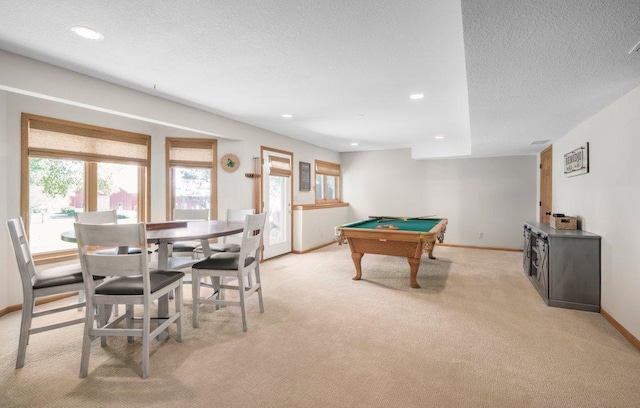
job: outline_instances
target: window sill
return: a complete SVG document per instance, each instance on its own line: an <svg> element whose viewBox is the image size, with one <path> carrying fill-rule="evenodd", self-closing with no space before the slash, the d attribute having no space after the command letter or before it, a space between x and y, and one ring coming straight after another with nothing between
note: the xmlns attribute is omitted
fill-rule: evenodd
<svg viewBox="0 0 640 408"><path fill-rule="evenodd" d="M33 255L34 263L36 265L42 265L63 262L78 259L78 252L74 250L69 250L67 251L63 251L43 253Z"/></svg>
<svg viewBox="0 0 640 408"><path fill-rule="evenodd" d="M323 209L332 208L345 207L349 206L349 203L339 202L331 202L327 203L318 203L312 204L294 205L292 210L297 210L301 211L310 210Z"/></svg>

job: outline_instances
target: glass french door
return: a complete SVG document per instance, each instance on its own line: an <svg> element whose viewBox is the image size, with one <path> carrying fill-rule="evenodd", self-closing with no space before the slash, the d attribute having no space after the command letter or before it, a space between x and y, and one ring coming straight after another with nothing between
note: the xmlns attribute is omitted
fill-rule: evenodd
<svg viewBox="0 0 640 408"><path fill-rule="evenodd" d="M292 218L291 205L292 177L291 169L292 155L281 151L274 151L263 149L263 165L262 174L263 186L262 191L263 211L267 213L267 217L264 235L264 247L263 258L265 259L291 252L292 248L291 223Z"/></svg>

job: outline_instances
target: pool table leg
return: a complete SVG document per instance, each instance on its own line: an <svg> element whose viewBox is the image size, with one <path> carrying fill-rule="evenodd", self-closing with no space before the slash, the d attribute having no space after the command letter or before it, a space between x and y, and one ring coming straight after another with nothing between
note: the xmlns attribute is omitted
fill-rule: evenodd
<svg viewBox="0 0 640 408"><path fill-rule="evenodd" d="M434 255L433 257L433 252L435 245L435 240L433 241L429 241L425 243L425 252L427 252L429 258L432 259L436 259Z"/></svg>
<svg viewBox="0 0 640 408"><path fill-rule="evenodd" d="M413 288L421 288L421 287L417 282L417 275L419 268L420 262L420 258L407 257L410 267L410 286Z"/></svg>
<svg viewBox="0 0 640 408"><path fill-rule="evenodd" d="M351 279L356 280L360 280L361 278L361 260L364 254L362 253L352 252L352 259L356 269L356 275Z"/></svg>

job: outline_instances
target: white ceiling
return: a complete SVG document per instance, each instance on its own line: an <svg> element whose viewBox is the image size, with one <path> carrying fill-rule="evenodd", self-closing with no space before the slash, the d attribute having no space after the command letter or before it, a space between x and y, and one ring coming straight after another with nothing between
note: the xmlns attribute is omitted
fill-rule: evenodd
<svg viewBox="0 0 640 408"><path fill-rule="evenodd" d="M0 48L134 89L159 96L341 152L411 147L415 158L533 154L545 147L532 141L558 138L621 96L640 85L640 52L628 52L640 39L640 0L463 0L224 0L198 1L150 0L76 1L0 0ZM69 29L76 24L95 28L106 37L98 42L79 38ZM425 93L424 100L409 100L412 93ZM285 113L294 115L289 120L281 117Z"/></svg>

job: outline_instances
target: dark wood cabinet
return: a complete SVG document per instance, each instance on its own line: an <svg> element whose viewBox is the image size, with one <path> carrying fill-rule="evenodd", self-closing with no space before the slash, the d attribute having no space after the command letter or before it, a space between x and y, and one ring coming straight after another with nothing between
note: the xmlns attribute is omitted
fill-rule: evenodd
<svg viewBox="0 0 640 408"><path fill-rule="evenodd" d="M524 226L523 268L526 275L546 303L550 306L600 312L600 275L601 257L600 253L601 237L595 234L580 230L560 230L552 228L547 224L536 222L527 222Z"/></svg>

